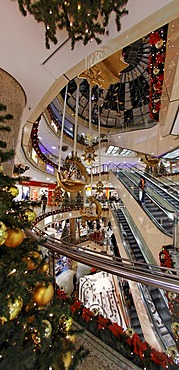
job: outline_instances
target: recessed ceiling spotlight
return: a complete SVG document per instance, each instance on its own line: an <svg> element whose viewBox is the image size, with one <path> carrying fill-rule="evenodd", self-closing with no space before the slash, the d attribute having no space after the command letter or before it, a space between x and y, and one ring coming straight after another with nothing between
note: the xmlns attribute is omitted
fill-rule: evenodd
<svg viewBox="0 0 179 370"><path fill-rule="evenodd" d="M54 146L51 147L52 149L56 149L56 147Z"/></svg>
<svg viewBox="0 0 179 370"><path fill-rule="evenodd" d="M121 136L118 136L118 138L121 138Z"/></svg>
<svg viewBox="0 0 179 370"><path fill-rule="evenodd" d="M172 146L169 148L172 149L174 147Z"/></svg>
<svg viewBox="0 0 179 370"><path fill-rule="evenodd" d="M50 179L51 178L47 178L48 182Z"/></svg>

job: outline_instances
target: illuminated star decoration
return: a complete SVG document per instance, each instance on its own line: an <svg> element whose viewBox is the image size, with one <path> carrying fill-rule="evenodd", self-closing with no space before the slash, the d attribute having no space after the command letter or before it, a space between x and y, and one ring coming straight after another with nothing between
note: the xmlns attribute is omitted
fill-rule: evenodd
<svg viewBox="0 0 179 370"><path fill-rule="evenodd" d="M95 153L95 149L91 146L87 146L85 150L85 152L82 156L84 157L84 159L87 163L88 164L90 165L94 160L95 162L95 158L97 155Z"/></svg>
<svg viewBox="0 0 179 370"><path fill-rule="evenodd" d="M104 79L99 75L101 75L101 71L95 66L94 66L89 69L85 71L79 75L80 78L84 78L87 79L88 83L93 87L93 86L98 85L102 87L103 87L103 85Z"/></svg>
<svg viewBox="0 0 179 370"><path fill-rule="evenodd" d="M102 193L104 189L102 181L99 181L96 185L96 193Z"/></svg>

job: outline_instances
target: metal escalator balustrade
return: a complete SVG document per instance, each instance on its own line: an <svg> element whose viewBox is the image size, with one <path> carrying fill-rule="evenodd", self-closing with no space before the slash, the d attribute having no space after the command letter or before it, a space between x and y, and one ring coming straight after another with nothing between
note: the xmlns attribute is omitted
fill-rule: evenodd
<svg viewBox="0 0 179 370"><path fill-rule="evenodd" d="M157 192L161 197L162 198L166 200L170 206L171 205L174 209L175 210L179 210L179 197L177 188L177 184L169 185L167 185L160 180L150 174L141 171L137 169L133 166L131 169L133 174L133 176L135 176L137 181L139 181L140 176L143 176L147 181L147 186L152 189L152 190ZM129 177L130 175L130 171L129 173ZM176 186L176 188L173 187Z"/></svg>
<svg viewBox="0 0 179 370"><path fill-rule="evenodd" d="M44 247L55 253L64 255L74 260L110 273L124 278L130 280L153 286L159 288L176 293L179 293L179 270L173 269L173 271L177 274L173 275L169 275L167 272L167 268L159 267L161 266L147 264L148 268L146 268L146 264L140 263L139 261L135 262L128 259L123 259L115 257L115 259L109 254L102 255L101 253L94 251L89 250L85 248L79 247L71 243L67 243L59 241L60 240L49 236L37 227L35 227L31 230L26 230L26 234L35 240L44 240L43 243Z"/></svg>
<svg viewBox="0 0 179 370"><path fill-rule="evenodd" d="M168 304L166 299L165 294L162 290L149 286L138 284L139 288L141 292L142 299L145 305L152 326L163 348L164 349L175 344L174 338L171 329L171 315L169 311ZM139 235L136 236L131 228L123 208L113 211L116 220L119 226L120 233L122 234L122 239L127 242L127 247L125 249L129 257L134 261L138 261L142 262L146 269L149 269L146 259L141 247L138 242L139 238ZM132 312L131 321L136 332L140 335L140 323L136 312L134 307Z"/></svg>
<svg viewBox="0 0 179 370"><path fill-rule="evenodd" d="M143 208L150 218L156 225L160 230L169 236L172 236L173 232L173 227L174 223L172 217L174 216L165 210L146 192L145 197L145 202L142 206ZM139 190L138 183L130 178L129 174L121 170L116 173L115 174L120 182L125 186L128 191L132 194L135 199L139 202Z"/></svg>

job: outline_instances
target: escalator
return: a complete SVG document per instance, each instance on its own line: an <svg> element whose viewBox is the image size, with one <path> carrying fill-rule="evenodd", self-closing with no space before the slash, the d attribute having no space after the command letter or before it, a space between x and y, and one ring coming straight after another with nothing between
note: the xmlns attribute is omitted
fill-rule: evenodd
<svg viewBox="0 0 179 370"><path fill-rule="evenodd" d="M170 205L175 209L173 210L179 211L179 201L178 190L175 188L166 184L150 175L151 174L143 173L133 168L132 173L128 172L128 176L134 179L135 180L136 178L137 183L138 183L141 176L144 176L142 177L146 178L147 184L148 187L154 191L159 195L166 201L167 201L169 205Z"/></svg>
<svg viewBox="0 0 179 370"><path fill-rule="evenodd" d="M170 345L174 345L174 340L173 335L171 331L171 315L169 311L166 298L164 294L163 290L155 288L155 287L138 284L141 291L142 299L145 301L147 309L151 324L154 328L155 332L158 333L164 347L166 347ZM114 211L113 212L121 234L122 234L122 240L125 241L125 248L129 258L133 261L141 262L144 263L143 268L148 270L149 268L148 262L143 251L140 243L139 242L139 234L136 238L135 234L131 228L125 213L122 208ZM131 320L132 326L139 336L141 336L141 328L137 313L134 305L132 305L130 311L129 309Z"/></svg>
<svg viewBox="0 0 179 370"><path fill-rule="evenodd" d="M146 192L145 198L145 202L142 206L145 211L151 219L156 225L160 230L169 236L172 236L173 232L173 214L164 209L163 208L152 196L147 193ZM120 170L115 174L119 180L133 196L140 204L138 196L139 192L138 183L139 182L137 176L135 180L131 178L131 174L127 172Z"/></svg>

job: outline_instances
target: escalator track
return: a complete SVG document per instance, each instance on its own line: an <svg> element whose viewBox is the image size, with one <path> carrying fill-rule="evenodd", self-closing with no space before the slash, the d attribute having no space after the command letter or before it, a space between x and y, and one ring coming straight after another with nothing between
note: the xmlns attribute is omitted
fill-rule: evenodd
<svg viewBox="0 0 179 370"><path fill-rule="evenodd" d="M160 289L149 286L139 284L141 287L141 292L146 303L148 313L151 320L156 333L158 333L164 347L166 348L170 345L174 345L174 340L173 335L171 329L171 317L165 296L165 293ZM125 240L126 245L128 254L133 261L142 262L147 271L149 268L149 266L144 255L135 235L131 229L126 216L121 208L117 210L113 210L115 218L117 222L119 229L122 234L122 239ZM130 315L131 313L131 318L132 326L139 336L141 335L141 328L137 313L134 305L132 305Z"/></svg>
<svg viewBox="0 0 179 370"><path fill-rule="evenodd" d="M161 205L160 205L146 192L145 198L145 202L142 206L143 208L150 218L162 232L171 237L173 233L173 224L174 226L173 218L173 214L163 209ZM136 200L140 203L139 200L139 195L138 197L139 192L138 183L139 181L131 179L129 174L121 170L115 174L120 182L121 182Z"/></svg>
<svg viewBox="0 0 179 370"><path fill-rule="evenodd" d="M150 174L142 173L139 171L135 169L134 171L133 169L133 174L136 178L137 183L138 183L141 176L145 177L147 182L147 187L148 187L154 191L164 199L168 202L168 204L172 206L174 210L179 211L179 200L178 191L170 186L168 186L152 176Z"/></svg>

